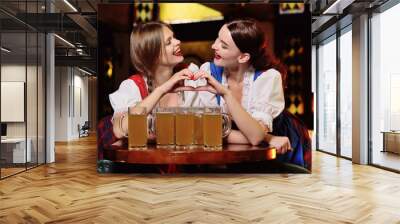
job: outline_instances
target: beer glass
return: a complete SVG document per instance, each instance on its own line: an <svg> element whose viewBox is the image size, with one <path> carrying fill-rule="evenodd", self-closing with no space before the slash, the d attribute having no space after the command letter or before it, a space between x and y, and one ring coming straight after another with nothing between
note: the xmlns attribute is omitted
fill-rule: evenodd
<svg viewBox="0 0 400 224"><path fill-rule="evenodd" d="M222 141L223 137L225 137L230 133L231 129L231 121L230 117L226 114L221 112L221 107L209 107L205 109L203 115L203 130L204 148L208 150L218 150L222 149Z"/></svg>
<svg viewBox="0 0 400 224"><path fill-rule="evenodd" d="M203 137L203 118L204 108L196 107L193 108L194 120L194 145L202 146L204 144Z"/></svg>
<svg viewBox="0 0 400 224"><path fill-rule="evenodd" d="M192 108L184 107L178 107L176 112L175 119L175 141L177 149L188 149L193 145L194 141L194 117L193 110Z"/></svg>
<svg viewBox="0 0 400 224"><path fill-rule="evenodd" d="M157 108L155 111L155 128L157 147L174 147L175 143L175 108Z"/></svg>
<svg viewBox="0 0 400 224"><path fill-rule="evenodd" d="M129 107L128 112L128 145L130 149L143 149L145 148L147 144L148 134L148 126L147 121L146 108L144 107L132 106L134 107Z"/></svg>

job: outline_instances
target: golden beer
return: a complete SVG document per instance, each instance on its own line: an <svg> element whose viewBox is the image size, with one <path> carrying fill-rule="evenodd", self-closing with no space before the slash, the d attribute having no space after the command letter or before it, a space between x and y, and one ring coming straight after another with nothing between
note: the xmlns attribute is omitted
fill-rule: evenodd
<svg viewBox="0 0 400 224"><path fill-rule="evenodd" d="M175 141L177 146L189 146L193 145L194 135L194 114L190 112L186 111L181 111L176 114L175 119Z"/></svg>
<svg viewBox="0 0 400 224"><path fill-rule="evenodd" d="M204 143L203 138L203 120L202 116L196 115L194 117L194 144L198 145L202 145Z"/></svg>
<svg viewBox="0 0 400 224"><path fill-rule="evenodd" d="M197 145L203 145L203 120L202 115L203 117L204 109L202 108L194 108L194 144Z"/></svg>
<svg viewBox="0 0 400 224"><path fill-rule="evenodd" d="M146 114L129 114L128 117L128 140L129 148L138 148L145 147L147 143L148 136L147 123L147 118Z"/></svg>
<svg viewBox="0 0 400 224"><path fill-rule="evenodd" d="M203 128L204 146L207 148L221 148L222 146L222 117L221 113L204 113L203 116Z"/></svg>
<svg viewBox="0 0 400 224"><path fill-rule="evenodd" d="M170 145L174 145L175 143L175 121L174 114L171 112L156 112L156 137L157 145L161 145L159 146L166 145L164 146Z"/></svg>

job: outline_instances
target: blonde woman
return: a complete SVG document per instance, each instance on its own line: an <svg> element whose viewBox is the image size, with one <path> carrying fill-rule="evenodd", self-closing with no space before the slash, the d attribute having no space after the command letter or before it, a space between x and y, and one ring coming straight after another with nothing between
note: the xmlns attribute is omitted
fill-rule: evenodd
<svg viewBox="0 0 400 224"><path fill-rule="evenodd" d="M135 105L146 108L147 113L151 112L156 105L163 107L171 107L181 105L182 98L178 92L174 92L174 89L179 86L181 82L193 76L192 72L188 69L184 69L174 74L172 69L184 59L180 47L180 41L176 39L170 26L160 22L148 22L135 25L130 37L130 50L132 63L139 73L131 76L122 82L117 90L108 96L114 111L113 117L104 118L98 128L99 159L103 159L101 149L110 146L126 136L128 131L128 121L127 116L128 108Z"/></svg>

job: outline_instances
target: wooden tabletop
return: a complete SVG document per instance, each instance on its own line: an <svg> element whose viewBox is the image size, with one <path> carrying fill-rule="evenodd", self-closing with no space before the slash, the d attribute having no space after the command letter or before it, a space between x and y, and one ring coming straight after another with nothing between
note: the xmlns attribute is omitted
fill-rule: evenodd
<svg viewBox="0 0 400 224"><path fill-rule="evenodd" d="M139 150L135 150L124 148L120 148L116 147L111 149L106 149L104 152L104 158L110 160L117 162L122 162L138 164L223 164L258 161L272 160L276 158L276 152L275 148L270 148L263 146L255 146L240 144L227 144L229 145L224 145L222 150L212 150L214 151L205 150L201 147L196 148L192 148L188 150L166 149L162 149L158 148L154 145L150 145L145 149Z"/></svg>

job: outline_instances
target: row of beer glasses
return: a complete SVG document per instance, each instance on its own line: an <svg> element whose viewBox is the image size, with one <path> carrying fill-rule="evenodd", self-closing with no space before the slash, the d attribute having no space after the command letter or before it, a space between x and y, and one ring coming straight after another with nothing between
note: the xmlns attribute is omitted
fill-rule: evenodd
<svg viewBox="0 0 400 224"><path fill-rule="evenodd" d="M228 135L231 129L231 121L228 115L221 112L220 107L207 107L203 108L193 107L179 107L175 108L156 108L150 127L151 131L156 134L156 139L157 147L162 148L167 148L188 149L202 147L206 149L222 149L222 138ZM130 109L129 114L129 148L145 147L147 140L147 120L145 110Z"/></svg>

